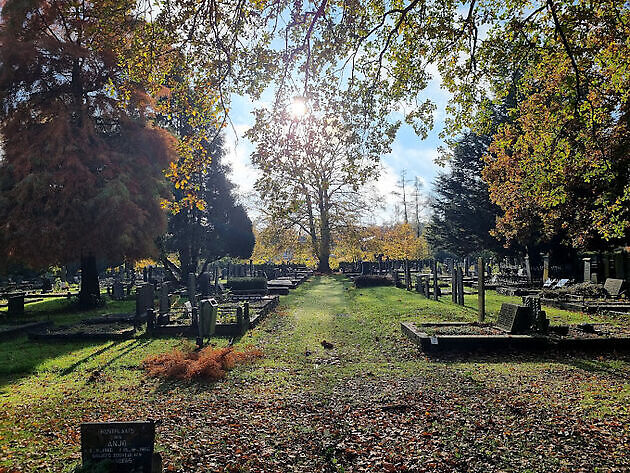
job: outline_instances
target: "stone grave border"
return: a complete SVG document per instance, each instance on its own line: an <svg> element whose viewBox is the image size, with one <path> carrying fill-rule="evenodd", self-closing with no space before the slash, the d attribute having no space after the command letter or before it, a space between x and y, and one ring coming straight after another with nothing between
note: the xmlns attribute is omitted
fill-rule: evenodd
<svg viewBox="0 0 630 473"><path fill-rule="evenodd" d="M267 300L266 304L255 311L250 308L250 317L248 326L243 329L243 325L236 323L216 323L214 336L222 337L223 336L240 336L246 333L247 329L251 329L261 322L264 318L278 306L280 297L276 296L264 296L260 298L252 296L236 296L236 302L245 302L257 300ZM168 325L157 326L153 328L153 336L180 336L197 337L197 329L191 325L178 325L172 324Z"/></svg>
<svg viewBox="0 0 630 473"><path fill-rule="evenodd" d="M488 352L513 351L535 351L552 349L567 350L595 350L603 352L618 350L630 350L630 337L610 337L561 339L543 335L443 335L431 336L421 329L427 327L472 326L474 323L460 322L444 322L416 324L412 322L401 322L401 331L426 354L452 352L485 351Z"/></svg>
<svg viewBox="0 0 630 473"><path fill-rule="evenodd" d="M50 327L54 323L47 321L41 322L32 322L16 325L10 328L0 328L0 340L16 337L16 336L27 335L28 332L32 330L38 330Z"/></svg>
<svg viewBox="0 0 630 473"><path fill-rule="evenodd" d="M49 333L47 330L41 331L28 332L28 339L42 341L57 341L61 342L72 341L122 341L134 338L136 334L135 328L133 326L119 332L108 332L94 333L78 332L69 334L67 333ZM72 328L74 325L64 325L53 328L62 329Z"/></svg>

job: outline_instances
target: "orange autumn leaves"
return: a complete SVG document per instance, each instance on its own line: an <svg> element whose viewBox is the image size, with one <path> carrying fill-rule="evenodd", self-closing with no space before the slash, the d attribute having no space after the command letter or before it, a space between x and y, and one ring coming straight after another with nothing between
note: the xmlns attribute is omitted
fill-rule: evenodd
<svg viewBox="0 0 630 473"><path fill-rule="evenodd" d="M224 378L227 372L239 364L249 363L263 356L262 350L248 346L242 351L237 351L230 347L219 348L207 347L198 352L190 350L185 351L176 349L170 352L147 357L141 365L150 376L165 378L171 378L183 380L207 380L212 381Z"/></svg>

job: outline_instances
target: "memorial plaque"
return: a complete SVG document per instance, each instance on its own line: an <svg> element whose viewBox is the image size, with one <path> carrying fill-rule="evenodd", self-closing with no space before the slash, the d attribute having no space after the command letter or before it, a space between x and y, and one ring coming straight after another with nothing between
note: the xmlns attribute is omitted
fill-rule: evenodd
<svg viewBox="0 0 630 473"><path fill-rule="evenodd" d="M532 324L532 310L528 306L507 303L503 303L498 318L496 326L501 329L513 334L523 333L528 331Z"/></svg>
<svg viewBox="0 0 630 473"><path fill-rule="evenodd" d="M624 283L624 279L619 279L607 278L604 284L604 289L609 296L614 297L618 297L622 294L622 290Z"/></svg>
<svg viewBox="0 0 630 473"><path fill-rule="evenodd" d="M84 465L88 463L109 463L112 472L121 473L151 473L155 434L155 424L151 422L106 422L102 423L81 423L81 439L82 461Z"/></svg>
<svg viewBox="0 0 630 473"><path fill-rule="evenodd" d="M557 289L565 287L568 283L569 281L569 279L560 279L557 283L555 287Z"/></svg>

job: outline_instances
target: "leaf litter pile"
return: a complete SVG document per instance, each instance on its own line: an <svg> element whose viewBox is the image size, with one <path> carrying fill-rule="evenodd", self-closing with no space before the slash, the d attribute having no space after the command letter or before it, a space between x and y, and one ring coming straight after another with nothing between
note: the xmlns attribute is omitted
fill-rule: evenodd
<svg viewBox="0 0 630 473"><path fill-rule="evenodd" d="M88 386L99 394L87 396L79 390L66 389L61 400L49 398L32 403L27 398L6 410L0 394L0 435L12 441L0 441L0 466L15 467L20 472L61 472L80 459L79 423L85 421L156 419L157 423L156 447L162 454L166 472L327 472L630 472L630 356L622 355L551 354L464 356L457 358L427 359L399 333L399 316L381 317L372 324L368 318L372 305L363 310L357 301L346 299L340 284L329 280L319 284L336 298L329 303L315 284L243 339L264 349L264 359L258 351L208 348L200 352L176 351L141 359L136 363L137 383L115 384L125 372L106 371ZM339 299L353 307L339 308ZM342 310L351 315L335 317Z"/></svg>
<svg viewBox="0 0 630 473"><path fill-rule="evenodd" d="M143 362L143 367L150 376L186 380L205 380L214 381L224 378L228 371L232 369L238 364L245 364L263 356L262 351L258 349L249 347L242 351L236 351L233 347L215 348L208 346L199 351L175 349L167 353L147 357Z"/></svg>

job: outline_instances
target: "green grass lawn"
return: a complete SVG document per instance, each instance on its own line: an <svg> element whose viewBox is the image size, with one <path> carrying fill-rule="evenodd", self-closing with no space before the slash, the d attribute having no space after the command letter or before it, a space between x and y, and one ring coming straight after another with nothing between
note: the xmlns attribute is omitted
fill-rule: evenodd
<svg viewBox="0 0 630 473"><path fill-rule="evenodd" d="M0 342L0 466L15 467L24 472L68 472L78 461L80 450L78 428L81 421L158 419L157 449L163 453L168 471L190 472L327 471L599 471L627 471L630 440L630 360L627 355L567 353L450 356L439 359L426 357L400 333L401 321L476 321L476 296L466 296L466 307L455 306L447 296L437 303L414 293L391 287L356 289L343 277L316 277L283 298L277 311L236 343L237 348L250 344L262 348L266 356L252 365L240 366L217 383L191 383L147 378L139 366L145 356L192 344L184 339L137 339L116 343L33 343L24 338ZM552 324L587 322L629 322L547 308ZM502 302L518 302L520 298L487 294L487 319L494 320ZM49 319L64 323L85 318L86 313L65 313L62 306ZM116 303L92 313L131 311L133 302ZM216 345L225 346L227 339L215 339ZM328 350L321 345L324 340L334 346Z"/></svg>

